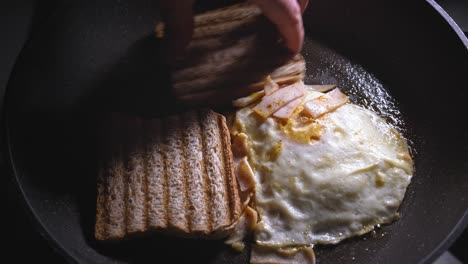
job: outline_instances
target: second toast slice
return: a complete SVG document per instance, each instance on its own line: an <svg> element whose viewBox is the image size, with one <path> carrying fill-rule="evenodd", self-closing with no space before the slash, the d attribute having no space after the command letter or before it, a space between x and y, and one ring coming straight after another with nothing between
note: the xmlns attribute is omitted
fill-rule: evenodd
<svg viewBox="0 0 468 264"><path fill-rule="evenodd" d="M234 174L229 132L224 117L210 110L197 110L161 119L145 120L137 118L122 117L114 118L110 125L106 145L98 179L98 189L95 237L99 240L118 240L133 234L155 231L195 237L216 238L226 236L239 218L241 209L236 177Z"/></svg>

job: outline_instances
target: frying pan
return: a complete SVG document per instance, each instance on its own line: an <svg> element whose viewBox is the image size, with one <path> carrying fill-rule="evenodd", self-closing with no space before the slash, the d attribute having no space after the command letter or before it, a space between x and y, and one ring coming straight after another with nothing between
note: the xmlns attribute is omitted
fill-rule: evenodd
<svg viewBox="0 0 468 264"><path fill-rule="evenodd" d="M158 20L156 0L103 0L99 1L63 1L49 17L33 27L33 31L18 59L8 85L5 106L5 119L9 164L24 198L25 203L40 232L71 262L88 263L170 262L177 263L195 262L208 263L247 263L249 253L237 254L218 241L186 240L160 236L150 237L117 243L98 243L93 237L95 207L96 143L95 132L101 112L121 111L147 116L158 116L174 109L174 100L169 93L168 70L160 60L159 44L152 36L153 27ZM422 1L327 0L312 1L304 17L306 40L303 54L307 62L307 82L334 82L350 94L353 101L376 111L395 124L409 141L415 163L415 175L400 209L401 217L397 222L383 227L368 235L347 240L335 246L317 246L315 250L319 263L405 263L430 262L450 244L467 225L468 191L468 138L462 128L468 117L468 52L466 46L448 22L433 8L434 3Z"/></svg>

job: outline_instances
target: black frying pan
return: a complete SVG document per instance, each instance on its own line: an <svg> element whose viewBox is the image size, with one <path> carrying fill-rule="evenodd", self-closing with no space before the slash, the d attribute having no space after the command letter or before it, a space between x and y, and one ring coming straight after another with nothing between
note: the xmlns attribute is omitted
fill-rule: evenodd
<svg viewBox="0 0 468 264"><path fill-rule="evenodd" d="M170 257L173 263L199 262L204 263L246 263L249 255L233 253L219 241L197 241L160 237L144 238L116 244L100 244L93 239L95 200L96 150L95 129L99 114L108 111L122 111L148 116L159 116L174 102L168 91L167 71L159 58L159 45L151 34L157 19L156 0L124 1L98 1L66 1L47 19L36 25L16 64L8 86L6 101L6 127L10 164L27 206L39 229L68 260L84 263L163 262ZM307 82L336 82L351 95L353 101L375 110L399 127L411 143L416 166L416 172L401 208L401 219L368 235L348 240L336 246L315 247L319 263L403 263L430 262L450 244L467 225L468 191L468 138L462 128L468 117L468 50L452 27L426 1L318 0L311 2L305 15L306 43L303 54L308 63Z"/></svg>

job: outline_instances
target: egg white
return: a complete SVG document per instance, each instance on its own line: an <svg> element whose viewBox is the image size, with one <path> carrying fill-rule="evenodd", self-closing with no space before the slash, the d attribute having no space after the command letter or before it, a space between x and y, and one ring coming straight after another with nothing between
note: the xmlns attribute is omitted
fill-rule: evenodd
<svg viewBox="0 0 468 264"><path fill-rule="evenodd" d="M255 204L261 219L255 232L255 239L258 244L275 247L316 244L335 244L346 238L371 231L376 224L390 223L398 216L397 212L413 173L413 166L405 139L393 128L375 113L353 104L347 104L323 116L316 120L321 130L320 138L309 143L298 142L289 137L281 127L281 122L272 117L264 120L257 117L250 107L239 110L236 115L236 120L243 133L247 134L251 148L249 159L254 169L256 185L255 196ZM280 144L280 151L271 159L271 148ZM309 92L307 100L322 95L317 92Z"/></svg>

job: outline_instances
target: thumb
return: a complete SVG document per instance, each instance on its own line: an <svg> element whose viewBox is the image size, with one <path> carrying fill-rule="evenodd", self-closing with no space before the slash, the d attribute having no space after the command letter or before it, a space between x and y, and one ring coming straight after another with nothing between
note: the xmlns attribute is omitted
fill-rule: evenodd
<svg viewBox="0 0 468 264"><path fill-rule="evenodd" d="M296 0L250 0L259 6L263 13L271 22L275 24L277 28L283 37L287 48L296 53L300 52L302 48L302 44L304 36L304 31L302 23L302 16L300 3ZM304 9L307 5L307 1L301 1Z"/></svg>

